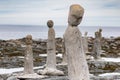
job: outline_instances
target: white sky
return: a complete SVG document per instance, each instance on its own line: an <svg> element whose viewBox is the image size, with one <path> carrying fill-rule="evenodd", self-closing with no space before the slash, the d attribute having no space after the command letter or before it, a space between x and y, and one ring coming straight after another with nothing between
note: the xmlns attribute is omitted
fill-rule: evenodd
<svg viewBox="0 0 120 80"><path fill-rule="evenodd" d="M120 26L120 0L0 0L0 24L20 24L25 25L23 24L30 25L46 25L47 20L51 19L54 21L55 25L67 25L67 21L69 9L69 7L71 4L75 4L75 3L79 4L84 7L85 11L85 12L82 23L79 25L86 26Z"/></svg>

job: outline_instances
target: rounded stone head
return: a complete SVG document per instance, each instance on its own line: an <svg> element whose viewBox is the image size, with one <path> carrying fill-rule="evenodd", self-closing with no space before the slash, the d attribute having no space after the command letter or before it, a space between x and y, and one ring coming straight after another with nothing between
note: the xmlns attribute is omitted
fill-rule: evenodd
<svg viewBox="0 0 120 80"><path fill-rule="evenodd" d="M102 29L100 27L99 32L102 32Z"/></svg>
<svg viewBox="0 0 120 80"><path fill-rule="evenodd" d="M31 45L32 43L32 36L31 35L27 35L26 38L26 45Z"/></svg>
<svg viewBox="0 0 120 80"><path fill-rule="evenodd" d="M48 20L47 22L47 26L50 28L52 28L54 24L55 23L51 20Z"/></svg>
<svg viewBox="0 0 120 80"><path fill-rule="evenodd" d="M77 26L81 23L84 12L83 6L82 8L80 5L76 4L72 5L71 4L70 8L68 20L68 24L72 26Z"/></svg>

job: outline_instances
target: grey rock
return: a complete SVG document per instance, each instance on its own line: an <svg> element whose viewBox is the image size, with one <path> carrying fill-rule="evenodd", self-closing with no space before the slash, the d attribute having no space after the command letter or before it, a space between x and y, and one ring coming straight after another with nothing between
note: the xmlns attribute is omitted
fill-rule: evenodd
<svg viewBox="0 0 120 80"><path fill-rule="evenodd" d="M91 60L89 61L88 62L90 73L97 75L98 75L98 72L100 74L101 73L114 72L118 70L119 72L120 62L111 62L101 61L97 61Z"/></svg>
<svg viewBox="0 0 120 80"><path fill-rule="evenodd" d="M18 80L15 76L11 76L6 79L8 80Z"/></svg>

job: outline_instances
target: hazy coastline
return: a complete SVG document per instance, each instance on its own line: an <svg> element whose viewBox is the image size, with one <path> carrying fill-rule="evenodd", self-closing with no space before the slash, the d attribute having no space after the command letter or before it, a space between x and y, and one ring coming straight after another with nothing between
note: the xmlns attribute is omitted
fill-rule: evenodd
<svg viewBox="0 0 120 80"><path fill-rule="evenodd" d="M47 39L48 29L47 24L46 26L44 25L45 26L39 25L0 25L0 39L5 40L13 39L17 39L22 38L29 34L31 34L33 37L33 39ZM90 37L94 37L94 32L98 30L99 28L103 29L102 36L107 38L114 37L119 37L120 35L120 27L108 26L102 27L104 26L79 26L80 32L81 30L82 36L86 31L88 32L88 36ZM63 35L67 27L68 26L56 26L55 24L54 29L55 27L56 37L63 37Z"/></svg>

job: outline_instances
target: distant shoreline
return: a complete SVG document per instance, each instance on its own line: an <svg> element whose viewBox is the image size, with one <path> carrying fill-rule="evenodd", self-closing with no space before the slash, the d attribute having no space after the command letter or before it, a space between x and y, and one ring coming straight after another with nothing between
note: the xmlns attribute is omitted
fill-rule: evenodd
<svg viewBox="0 0 120 80"><path fill-rule="evenodd" d="M13 39L17 39L22 38L29 34L33 36L33 39L39 38L43 39L47 39L48 32L48 28L47 25L42 26L44 25L13 25L15 26L11 25L0 25L0 39L6 40ZM120 35L120 27L116 27L112 26L114 27L108 26L110 27L102 26L80 26L79 24L79 28L83 36L85 35L83 34L87 31L88 32L88 36L90 36L94 37L94 32L98 31L100 27L103 31L102 34L102 36L107 38L114 37L119 37ZM63 37L63 35L67 27L68 26L60 26L54 25L55 33L56 33L56 37Z"/></svg>
<svg viewBox="0 0 120 80"><path fill-rule="evenodd" d="M109 36L111 37L102 37L104 40L104 38L107 39L111 39L120 38L120 36L115 36L117 37L113 36ZM9 39L0 39L1 40L7 41L11 40L15 40L24 39L26 37L21 37L21 38ZM42 40L47 40L47 38L33 38L33 40L37 41ZM91 38L95 39L94 38L93 36L86 36L89 38L87 39ZM63 39L62 38L64 37L56 37L56 39L59 38ZM82 37L84 37L83 35Z"/></svg>

